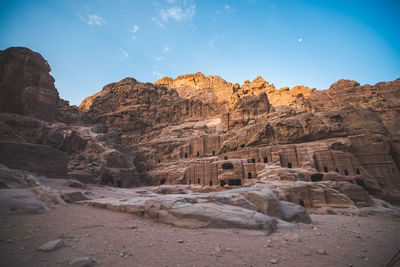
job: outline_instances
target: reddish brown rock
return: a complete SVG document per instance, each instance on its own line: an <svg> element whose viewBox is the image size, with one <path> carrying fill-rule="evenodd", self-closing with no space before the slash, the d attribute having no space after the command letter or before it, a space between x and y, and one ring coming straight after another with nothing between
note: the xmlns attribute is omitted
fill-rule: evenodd
<svg viewBox="0 0 400 267"><path fill-rule="evenodd" d="M100 183L120 187L184 183L201 192L206 192L234 187L255 185L272 186L282 199L310 208L323 209L330 207L351 207L372 205L370 195L387 199L393 202L398 201L400 182L400 126L398 118L400 114L400 79L394 81L362 86L354 81L340 80L326 90L317 90L302 86L278 89L259 76L252 81L246 81L241 85L228 82L218 76L206 76L200 73L182 75L174 79L165 77L152 84L139 82L132 77L107 85L99 92L83 101L79 109L56 97L55 101L49 101L48 92L56 92L48 67L42 58L29 50L19 49L10 49L1 52L2 93L16 92L14 110L8 108L3 111L18 113L23 115L0 113L0 141L21 145L26 143L68 153L68 175L88 183ZM49 102L54 103L54 118L41 117L43 112L50 113ZM55 123L44 122L55 118L59 122ZM33 86L37 89L24 90ZM37 111L33 107L40 106Z"/></svg>
<svg viewBox="0 0 400 267"><path fill-rule="evenodd" d="M27 170L51 177L58 177L66 175L67 171L68 154L45 145L30 144L24 143L4 142L0 142L0 162L6 165L7 167L16 169Z"/></svg>
<svg viewBox="0 0 400 267"><path fill-rule="evenodd" d="M49 65L45 59L39 54L32 51L27 48L19 47L14 47L0 51L0 111L25 115L29 115L43 120L50 121L55 119L57 102L59 101L59 96L58 92L54 86L54 79L49 73L51 70Z"/></svg>

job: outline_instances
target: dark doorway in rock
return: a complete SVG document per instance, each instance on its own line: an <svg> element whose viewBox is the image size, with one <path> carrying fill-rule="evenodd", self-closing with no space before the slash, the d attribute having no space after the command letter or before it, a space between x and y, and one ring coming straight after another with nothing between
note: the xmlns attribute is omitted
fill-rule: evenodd
<svg viewBox="0 0 400 267"><path fill-rule="evenodd" d="M233 169L234 168L233 164L229 162L226 162L222 164L222 169L224 170Z"/></svg>
<svg viewBox="0 0 400 267"><path fill-rule="evenodd" d="M353 184L354 183L353 180L349 180L349 182Z"/></svg>
<svg viewBox="0 0 400 267"><path fill-rule="evenodd" d="M189 185L191 185L191 180L189 178Z"/></svg>
<svg viewBox="0 0 400 267"><path fill-rule="evenodd" d="M250 171L248 174L248 179L251 179L252 177L252 175Z"/></svg>
<svg viewBox="0 0 400 267"><path fill-rule="evenodd" d="M250 160L252 161L250 162L255 163L255 159L254 158Z"/></svg>
<svg viewBox="0 0 400 267"><path fill-rule="evenodd" d="M101 182L102 185L109 185L114 186L114 180L109 174L105 173L104 174L102 177Z"/></svg>
<svg viewBox="0 0 400 267"><path fill-rule="evenodd" d="M268 163L268 157L264 157L264 163Z"/></svg>
<svg viewBox="0 0 400 267"><path fill-rule="evenodd" d="M166 180L167 179L163 178L160 180L160 185L165 184Z"/></svg>
<svg viewBox="0 0 400 267"><path fill-rule="evenodd" d="M198 184L200 184L200 178L198 178Z"/></svg>
<svg viewBox="0 0 400 267"><path fill-rule="evenodd" d="M315 173L311 175L311 181L314 182L318 182L323 180L324 174L320 173Z"/></svg>
<svg viewBox="0 0 400 267"><path fill-rule="evenodd" d="M243 144L241 144L240 147L243 148L246 146Z"/></svg>
<svg viewBox="0 0 400 267"><path fill-rule="evenodd" d="M360 169L356 169L356 174L360 174Z"/></svg>
<svg viewBox="0 0 400 267"><path fill-rule="evenodd" d="M344 173L346 176L350 174L349 173L348 170L344 170Z"/></svg>
<svg viewBox="0 0 400 267"><path fill-rule="evenodd" d="M288 162L288 168L292 168L292 163L290 162Z"/></svg>
<svg viewBox="0 0 400 267"><path fill-rule="evenodd" d="M229 179L228 181L228 185L235 186L241 186L241 179Z"/></svg>
<svg viewBox="0 0 400 267"><path fill-rule="evenodd" d="M213 184L212 180L211 182L210 180L209 185L212 186Z"/></svg>
<svg viewBox="0 0 400 267"><path fill-rule="evenodd" d="M299 204L300 205L304 207L305 206L304 201L300 199L298 202Z"/></svg>
<svg viewBox="0 0 400 267"><path fill-rule="evenodd" d="M365 184L363 180L361 179L355 179L356 182L359 186L364 187L365 187Z"/></svg>
<svg viewBox="0 0 400 267"><path fill-rule="evenodd" d="M325 165L324 168L324 172L328 172L328 169Z"/></svg>
<svg viewBox="0 0 400 267"><path fill-rule="evenodd" d="M200 154L198 153L200 152L197 152L197 156L198 158Z"/></svg>
<svg viewBox="0 0 400 267"><path fill-rule="evenodd" d="M339 173L339 169L337 168L334 170L338 173Z"/></svg>
<svg viewBox="0 0 400 267"><path fill-rule="evenodd" d="M122 186L122 182L119 180L117 180L117 185L120 189Z"/></svg>
<svg viewBox="0 0 400 267"><path fill-rule="evenodd" d="M214 156L215 155L215 151L212 151L212 155Z"/></svg>
<svg viewBox="0 0 400 267"><path fill-rule="evenodd" d="M220 181L220 186L223 187L226 185L226 182L223 180Z"/></svg>
<svg viewBox="0 0 400 267"><path fill-rule="evenodd" d="M224 160L227 160L229 158L226 156L224 156Z"/></svg>
<svg viewBox="0 0 400 267"><path fill-rule="evenodd" d="M0 189L9 188L7 184L5 182L1 181L0 182Z"/></svg>
<svg viewBox="0 0 400 267"><path fill-rule="evenodd" d="M185 152L185 158L189 157L188 156L187 152L186 154Z"/></svg>

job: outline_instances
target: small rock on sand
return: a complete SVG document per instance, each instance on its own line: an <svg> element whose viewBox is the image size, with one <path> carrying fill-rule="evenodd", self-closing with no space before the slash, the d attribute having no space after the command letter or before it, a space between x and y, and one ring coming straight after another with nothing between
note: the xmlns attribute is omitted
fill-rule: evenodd
<svg viewBox="0 0 400 267"><path fill-rule="evenodd" d="M78 257L74 258L69 262L69 266L74 267L88 267L92 266L95 262L95 260L88 256L81 256L83 257Z"/></svg>
<svg viewBox="0 0 400 267"><path fill-rule="evenodd" d="M275 264L279 263L278 262L278 260L276 259L272 259L271 258L270 263Z"/></svg>
<svg viewBox="0 0 400 267"><path fill-rule="evenodd" d="M61 239L55 239L57 240L53 240L41 245L41 246L38 247L38 250L46 252L50 252L60 248L63 246L63 240Z"/></svg>

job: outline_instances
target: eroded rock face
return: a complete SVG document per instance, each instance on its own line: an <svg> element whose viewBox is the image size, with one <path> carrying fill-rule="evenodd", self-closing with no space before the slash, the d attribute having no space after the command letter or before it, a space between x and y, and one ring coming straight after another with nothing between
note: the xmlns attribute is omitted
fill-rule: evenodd
<svg viewBox="0 0 400 267"><path fill-rule="evenodd" d="M42 120L51 121L55 119L56 113L56 109L59 98L58 92L54 86L54 79L49 73L51 70L49 65L45 59L39 54L27 48L19 47L14 47L0 51L0 112L6 112L32 116Z"/></svg>
<svg viewBox="0 0 400 267"><path fill-rule="evenodd" d="M274 189L281 201L288 201L312 209L360 207L372 205L371 196L390 199L393 203L400 200L400 140L400 79L394 81L362 86L354 81L340 80L326 90L315 90L304 86L276 89L274 85L258 77L241 85L228 82L217 76L206 76L201 73L183 75L174 79L166 77L152 84L140 82L130 77L106 86L98 93L84 100L78 110L56 96L54 102L49 94L55 90L48 65L42 58L30 50L13 48L1 52L1 95L12 94L15 101L0 114L0 142L20 144L27 144L67 154L67 176L88 183L98 183L118 187L128 187L146 185L185 184L203 193L245 186L267 186ZM269 210L268 201L254 192L219 198L226 205L247 203L246 209L264 203L264 210ZM304 220L292 216L290 205L281 204L288 209L286 216L277 208L275 216ZM55 106L55 117L42 117L43 112L50 114ZM173 220L178 215L167 212L164 217ZM40 110L35 110L32 106L40 106ZM49 122L55 118L59 122Z"/></svg>
<svg viewBox="0 0 400 267"><path fill-rule="evenodd" d="M0 189L0 212L3 214L33 214L42 213L48 211L48 207L42 202L31 192L27 190L23 189Z"/></svg>
<svg viewBox="0 0 400 267"><path fill-rule="evenodd" d="M305 209L295 204L280 203L277 197L270 189L265 188L250 187L227 191L214 193L196 194L190 193L186 194L158 195L141 196L124 200L113 198L94 199L80 202L81 203L123 212L134 213L147 216L157 221L175 226L189 228L236 228L258 230L263 230L266 234L270 234L275 231L280 220L282 218L288 221L300 221L306 223L310 223L311 221Z"/></svg>
<svg viewBox="0 0 400 267"><path fill-rule="evenodd" d="M398 119L400 104L400 78L391 82L380 82L372 86L368 85L361 86L360 84L354 81L346 80L340 80L332 85L328 90L315 91L309 98L311 105L311 109L314 111L320 111L337 109L347 107L353 107L362 108L369 107L375 110L388 131L392 134L398 134L400 129L400 123Z"/></svg>
<svg viewBox="0 0 400 267"><path fill-rule="evenodd" d="M302 86L278 89L260 77L251 81L245 81L242 85L229 83L217 76L205 76L201 72L172 78L166 77L156 82L154 86L127 79L108 86L93 97L89 113L93 112L104 120L110 128L117 127L122 132L121 143L132 147L143 161L137 164L139 174L143 174L149 184L180 183L210 187L240 186L273 181L307 182L332 181L348 183L343 190L352 196L348 197L336 188L343 197L334 194L333 199L342 199L342 206L369 205L368 196L361 200L362 193L355 193L358 187L376 196L384 196L384 192L400 185L398 166L398 131L395 117L399 106L398 81L361 86L357 82L342 80L337 82L328 90L319 91ZM163 119L163 115L158 115L160 107L167 103L168 109L178 113L173 103L184 101L189 104L185 109L188 113ZM192 113L195 102L204 107L213 107L211 112ZM143 86L147 88L145 95L151 94L155 100L151 103L141 99ZM159 119L147 115L143 108L145 102ZM309 201L315 206L331 205L335 200L319 203L314 199ZM105 102L115 102L115 111L104 110ZM126 96L124 100L112 97L119 94ZM322 189L329 193L332 188ZM155 107L153 103L164 103ZM155 90L162 94L153 94ZM130 108L133 102L135 109Z"/></svg>
<svg viewBox="0 0 400 267"><path fill-rule="evenodd" d="M45 145L21 143L7 142L0 142L0 162L6 165L7 167L17 169L33 171L43 175L46 175L50 177L65 176L67 172L68 154Z"/></svg>

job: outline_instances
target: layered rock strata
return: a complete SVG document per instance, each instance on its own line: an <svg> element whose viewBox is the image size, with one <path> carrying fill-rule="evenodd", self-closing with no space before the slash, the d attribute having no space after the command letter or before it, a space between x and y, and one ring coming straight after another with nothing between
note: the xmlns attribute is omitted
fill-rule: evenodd
<svg viewBox="0 0 400 267"><path fill-rule="evenodd" d="M400 203L400 144L400 79L363 86L354 81L340 80L326 90L317 90L302 86L278 89L260 77L241 85L228 82L217 76L206 76L201 73L182 75L175 79L166 77L154 83L145 83L129 78L107 85L99 92L83 101L79 110L60 99L49 74L50 68L41 56L25 48L12 48L1 52L0 62L1 94L10 98L15 105L4 106L0 118L1 162L47 175L64 175L88 183L98 183L120 187L168 184L188 184L206 192L223 190L240 186L267 186L273 189L281 201L288 201L312 209L374 206L373 198L382 198L393 203ZM21 147L21 151L29 151L32 146L63 155L63 174L45 173L32 161L24 166L22 162L30 157L27 153L9 158L6 153L15 153L12 147ZM34 95L24 94L25 89ZM26 104L32 99L33 106Z"/></svg>

